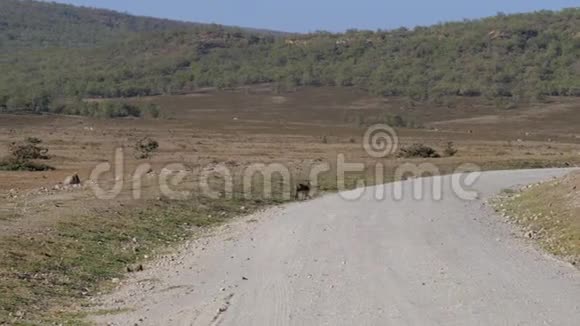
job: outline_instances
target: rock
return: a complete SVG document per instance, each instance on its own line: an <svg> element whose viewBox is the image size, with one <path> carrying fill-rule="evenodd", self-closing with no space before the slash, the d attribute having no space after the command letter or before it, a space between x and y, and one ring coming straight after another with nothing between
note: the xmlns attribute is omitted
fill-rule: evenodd
<svg viewBox="0 0 580 326"><path fill-rule="evenodd" d="M66 185L80 185L81 183L81 181L77 173L67 177L64 181L63 184Z"/></svg>

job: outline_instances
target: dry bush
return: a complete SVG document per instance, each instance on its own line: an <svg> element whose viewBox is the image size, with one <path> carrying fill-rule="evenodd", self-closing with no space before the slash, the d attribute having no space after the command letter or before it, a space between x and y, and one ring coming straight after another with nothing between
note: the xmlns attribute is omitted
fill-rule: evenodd
<svg viewBox="0 0 580 326"><path fill-rule="evenodd" d="M449 157L455 156L457 154L458 150L454 147L454 143L452 142L448 142L446 147L444 150L444 154Z"/></svg>
<svg viewBox="0 0 580 326"><path fill-rule="evenodd" d="M39 145L43 142L39 139L34 137L29 137L24 142L20 143L13 142L10 146L10 152L11 158L19 162L41 159L39 160L45 160L49 159L48 152L48 148Z"/></svg>
<svg viewBox="0 0 580 326"><path fill-rule="evenodd" d="M146 137L137 141L134 148L135 150L135 157L138 159L146 159L150 157L153 152L159 148L159 143L155 140L151 138L147 137Z"/></svg>
<svg viewBox="0 0 580 326"><path fill-rule="evenodd" d="M9 148L10 156L0 160L0 170L9 171L45 171L55 169L47 165L35 163L33 160L47 160L51 157L48 156L48 148L41 146L42 140L35 137L30 137L19 143L15 142L11 144Z"/></svg>
<svg viewBox="0 0 580 326"><path fill-rule="evenodd" d="M410 146L403 147L399 150L398 157L407 158L439 158L440 156L435 149L420 143L416 143Z"/></svg>

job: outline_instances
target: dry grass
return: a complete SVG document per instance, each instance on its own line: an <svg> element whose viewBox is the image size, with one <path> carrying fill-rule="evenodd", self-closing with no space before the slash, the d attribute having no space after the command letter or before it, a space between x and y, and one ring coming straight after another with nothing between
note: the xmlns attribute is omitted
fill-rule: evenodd
<svg viewBox="0 0 580 326"><path fill-rule="evenodd" d="M70 312L77 310L100 291L112 287L114 278L122 278L128 266L143 260L160 249L188 239L198 230L219 223L225 222L235 216L248 213L268 203L242 200L220 201L197 198L197 200L176 202L161 200L150 203L138 210L119 211L116 217L106 216L78 216L61 220L49 231L27 236L5 236L0 239L0 306L0 324L19 325L49 324L56 320L67 325L78 325L82 320L82 314L76 316Z"/></svg>
<svg viewBox="0 0 580 326"><path fill-rule="evenodd" d="M526 237L536 240L549 252L566 259L575 264L580 263L580 173L573 173L565 178L531 186L519 191L506 192L504 199L498 202L496 208L523 228Z"/></svg>
<svg viewBox="0 0 580 326"><path fill-rule="evenodd" d="M56 320L76 325L79 319L67 312L79 307L66 306L72 296L78 304L86 304L86 298L109 285L112 278L122 277L125 267L160 247L170 245L192 235L196 227L226 221L233 216L249 210L281 202L281 198L267 200L256 191L249 201L240 196L241 172L252 163L282 163L291 171L293 184L307 179L312 167L320 163L330 163L331 171L321 175L319 191L337 191L336 162L338 154L344 154L347 162L364 163L365 171L345 175L346 188L354 187L360 179L374 185L374 168L378 162L384 166L385 178L377 182L392 181L395 169L402 163L433 163L445 174L464 163L475 163L485 170L561 166L580 163L580 135L576 133L580 120L575 102L568 100L504 112L480 105L469 99L460 99L454 107L415 103L402 99L374 98L354 90L326 89L301 89L295 93L276 95L263 91L209 93L197 96L177 96L139 99L158 103L162 109L163 119L126 119L104 120L75 117L3 115L0 120L0 158L7 154L8 144L32 136L41 138L52 154L48 163L57 170L40 172L0 172L0 322L39 324ZM96 164L111 161L115 148L126 148L124 180L130 180L131 173L142 161L134 159L132 149L136 141L148 136L159 142L159 149L147 161L157 173L167 164L179 162L194 170L224 164L234 171L237 197L229 201L204 199L194 195L189 201L168 204L156 199L160 196L156 177L143 184L143 199L136 200L131 197L131 184L127 183L121 195L113 200L99 201L89 189L52 190L53 186L75 172L85 181ZM421 142L442 153L450 141L458 151L454 157L424 159L370 158L360 144L367 124L386 121L395 115L422 127L397 129L402 146ZM192 174L180 186L196 192L197 177ZM279 194L286 185L279 179L274 179L274 193ZM221 179L212 177L211 184L219 187ZM116 177L109 174L103 183L111 183Z"/></svg>

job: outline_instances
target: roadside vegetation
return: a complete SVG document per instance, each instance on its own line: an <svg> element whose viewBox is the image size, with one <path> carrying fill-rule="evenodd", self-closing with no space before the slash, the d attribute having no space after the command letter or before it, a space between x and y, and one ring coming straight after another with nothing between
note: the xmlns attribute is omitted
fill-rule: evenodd
<svg viewBox="0 0 580 326"><path fill-rule="evenodd" d="M88 300L102 291L115 286L136 263L143 262L173 245L184 241L207 227L228 221L233 217L250 213L268 202L241 199L225 200L210 200L203 198L196 198L190 201L170 201L162 198L136 209L126 210L114 216L102 215L75 216L61 221L49 231L27 237L15 236L0 237L0 325L50 325L55 324L77 325L82 324L83 314L74 312L89 304Z"/></svg>
<svg viewBox="0 0 580 326"><path fill-rule="evenodd" d="M54 103L71 98L115 98L186 93L205 87L228 88L254 84L271 83L276 91L290 91L302 86L336 86L355 87L379 96L401 96L416 100L451 104L455 97L474 97L508 110L528 101L541 101L547 96L580 96L579 52L580 38L577 27L580 23L580 9L572 8L558 12L544 11L529 14L503 15L484 19L405 29L371 31L353 30L340 34L321 32L302 35L292 35L210 25L187 24L129 16L113 12L37 2L8 0L0 3L0 23L5 26L0 41L0 95L0 112L64 112ZM72 108L73 114L94 115L95 109ZM129 28L105 28L102 20L110 20L114 26L133 26ZM109 108L95 110L101 114L109 115ZM117 110L124 115L133 115L126 108ZM75 16L88 18L79 20L70 21ZM43 28L50 21L51 29Z"/></svg>
<svg viewBox="0 0 580 326"><path fill-rule="evenodd" d="M112 289L130 272L138 272L149 259L154 259L161 254L171 251L171 247L190 239L209 227L227 222L234 217L247 214L270 205L282 203L283 181L274 177L273 184L274 199L264 199L260 186L255 188L249 200L242 195L240 180L236 180L233 199L211 199L196 196L185 201L174 201L161 197L143 202L136 207L129 204L126 208L111 212L107 210L83 215L63 216L49 229L24 235L5 235L0 238L0 310L0 324L17 325L82 325L85 320L87 308L91 306L90 299ZM370 186L375 183L370 169L361 173L346 174L344 184L348 190L357 187L362 179ZM321 181L316 190L326 192L338 190L335 170L321 175ZM453 172L454 164L442 164L441 173ZM500 166L484 166L484 168L510 168L510 162L499 162ZM391 181L392 170L387 170L385 182ZM264 181L258 177L253 181L259 185Z"/></svg>
<svg viewBox="0 0 580 326"><path fill-rule="evenodd" d="M510 220L522 227L524 237L536 241L549 252L565 259L576 265L580 264L580 173L572 173L564 178L530 186L520 190L506 190L496 204L496 209Z"/></svg>

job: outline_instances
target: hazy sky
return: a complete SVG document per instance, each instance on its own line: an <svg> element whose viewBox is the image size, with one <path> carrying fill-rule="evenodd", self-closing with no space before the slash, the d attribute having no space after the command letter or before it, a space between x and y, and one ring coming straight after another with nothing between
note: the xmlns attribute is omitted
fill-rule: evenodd
<svg viewBox="0 0 580 326"><path fill-rule="evenodd" d="M580 0L368 0L197 0L56 0L60 2L94 7L107 8L134 14L176 19L197 22L215 23L248 27L263 28L294 32L305 32L318 30L343 31L349 28L368 29L390 29L402 26L411 27L419 25L428 25L444 21L491 16L501 11L506 13L527 12L544 9L558 9L580 6Z"/></svg>

